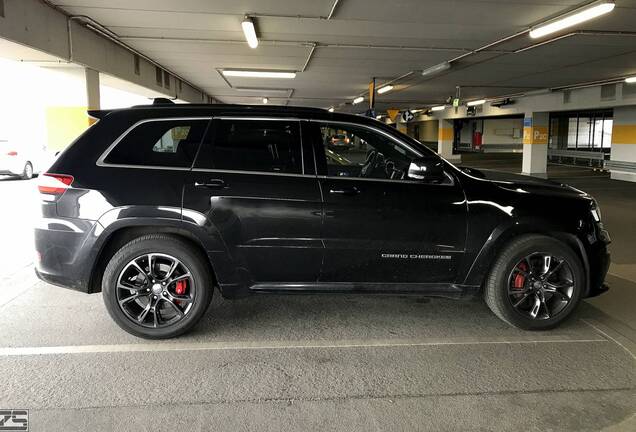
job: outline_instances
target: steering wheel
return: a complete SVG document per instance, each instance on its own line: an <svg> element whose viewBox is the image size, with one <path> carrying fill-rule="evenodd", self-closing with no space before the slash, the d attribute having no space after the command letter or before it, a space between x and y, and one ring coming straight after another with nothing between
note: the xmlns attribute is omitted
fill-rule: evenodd
<svg viewBox="0 0 636 432"><path fill-rule="evenodd" d="M372 149L368 151L366 157L365 161L362 166L360 173L360 177L371 177L375 167L375 163L378 153L377 151Z"/></svg>

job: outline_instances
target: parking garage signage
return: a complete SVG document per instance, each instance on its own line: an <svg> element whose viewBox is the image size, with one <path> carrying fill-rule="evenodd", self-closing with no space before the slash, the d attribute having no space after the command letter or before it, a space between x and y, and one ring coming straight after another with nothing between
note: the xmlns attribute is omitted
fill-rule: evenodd
<svg viewBox="0 0 636 432"><path fill-rule="evenodd" d="M410 110L406 110L406 111L401 112L400 117L400 122L405 123L406 123L414 119L414 115Z"/></svg>
<svg viewBox="0 0 636 432"><path fill-rule="evenodd" d="M523 144L548 144L548 128L545 126L533 125L533 118L524 118L523 140Z"/></svg>

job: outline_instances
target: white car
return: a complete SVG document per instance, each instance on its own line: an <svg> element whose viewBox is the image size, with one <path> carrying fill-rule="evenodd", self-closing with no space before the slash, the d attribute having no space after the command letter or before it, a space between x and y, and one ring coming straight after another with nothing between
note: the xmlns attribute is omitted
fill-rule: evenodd
<svg viewBox="0 0 636 432"><path fill-rule="evenodd" d="M28 147L24 145L20 145L8 140L0 139L0 176L5 175L18 176L24 179L31 179L36 174L47 168L52 160L44 150Z"/></svg>

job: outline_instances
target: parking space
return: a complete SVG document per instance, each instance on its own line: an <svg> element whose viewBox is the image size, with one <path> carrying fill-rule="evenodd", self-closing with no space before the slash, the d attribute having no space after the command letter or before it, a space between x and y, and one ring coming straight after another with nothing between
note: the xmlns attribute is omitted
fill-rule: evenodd
<svg viewBox="0 0 636 432"><path fill-rule="evenodd" d="M0 432L28 423L27 431L435 431L636 431L636 27L636 0L427 0L204 1L0 0L0 174Z"/></svg>
<svg viewBox="0 0 636 432"><path fill-rule="evenodd" d="M25 248L17 247L3 269L0 315L0 372L4 378L0 404L29 408L33 430L116 430L122 427L138 430L208 430L221 424L225 430L328 430L334 428L353 430L458 430L527 429L530 424L534 430L633 430L636 398L634 298L636 257L630 245L635 235L627 219L636 212L630 200L622 198L635 187L630 184L613 181L598 175L585 178L575 171L558 180L586 188L600 200L607 226L614 238L610 293L587 301L566 324L551 332L523 332L498 321L481 301L459 301L411 296L306 295L256 296L241 300L225 301L217 293L203 321L189 334L176 340L153 342L133 337L120 330L107 315L100 294L88 296L49 285L36 280ZM32 206L34 182L0 181L4 193L14 194L17 205ZM31 221L3 215L3 235L30 229Z"/></svg>

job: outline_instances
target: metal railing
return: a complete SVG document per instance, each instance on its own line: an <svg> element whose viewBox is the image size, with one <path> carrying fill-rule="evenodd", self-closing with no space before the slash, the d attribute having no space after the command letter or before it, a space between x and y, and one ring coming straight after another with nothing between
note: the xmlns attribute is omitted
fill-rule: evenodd
<svg viewBox="0 0 636 432"><path fill-rule="evenodd" d="M598 151L584 151L570 150L548 149L548 160L556 160L560 163L566 162L570 162L576 165L580 161L586 162L590 166L603 167L606 155L606 153Z"/></svg>
<svg viewBox="0 0 636 432"><path fill-rule="evenodd" d="M615 160L607 160L604 164L605 169L613 171L619 171L631 173L636 173L636 162L623 161Z"/></svg>

